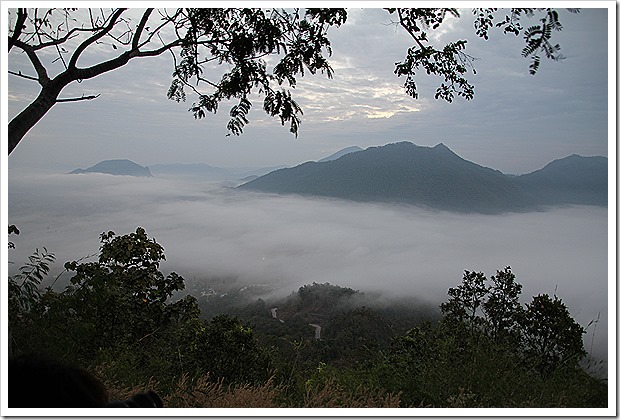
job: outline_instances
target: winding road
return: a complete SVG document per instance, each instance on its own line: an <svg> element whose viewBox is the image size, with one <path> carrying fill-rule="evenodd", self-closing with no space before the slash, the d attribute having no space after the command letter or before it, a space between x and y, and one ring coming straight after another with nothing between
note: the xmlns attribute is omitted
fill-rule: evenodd
<svg viewBox="0 0 620 420"><path fill-rule="evenodd" d="M320 341L321 337L321 326L317 324L308 324L311 326L315 328L315 339ZM273 319L278 319L281 323L285 322L283 320L278 318L277 315L277 307L275 307L270 309L271 314Z"/></svg>

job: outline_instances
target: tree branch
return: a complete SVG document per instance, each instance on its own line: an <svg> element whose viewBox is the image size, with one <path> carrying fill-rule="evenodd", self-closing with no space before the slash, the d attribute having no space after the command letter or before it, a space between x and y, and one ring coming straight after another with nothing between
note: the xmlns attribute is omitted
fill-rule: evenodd
<svg viewBox="0 0 620 420"><path fill-rule="evenodd" d="M9 38L8 47L9 52L21 34L27 17L27 12L25 8L18 8L17 15L17 19L13 33L13 35Z"/></svg>
<svg viewBox="0 0 620 420"><path fill-rule="evenodd" d="M120 8L115 11L107 25L102 30L86 40L77 47L69 62L69 68L76 68L76 64L79 57L89 46L100 39L107 34L112 30L116 23L116 22L123 12L127 10L126 8Z"/></svg>
<svg viewBox="0 0 620 420"><path fill-rule="evenodd" d="M71 68L66 72L71 72L71 76L72 76L74 80L83 79L89 79L97 76L104 73L115 69L121 67L127 63L131 57L128 50L117 57L102 63L92 66L88 68Z"/></svg>
<svg viewBox="0 0 620 420"><path fill-rule="evenodd" d="M150 15L153 11L155 9L151 8L148 8L144 13L139 23L133 38L132 43L132 48L133 50L137 49L139 44L139 40Z"/></svg>
<svg viewBox="0 0 620 420"><path fill-rule="evenodd" d="M174 23L175 19L182 13L182 9L178 9L173 16L165 15L161 16L166 18L163 23L159 24L155 29L151 31L148 37L141 43L137 47L138 49L147 44L150 43L154 36L157 35L162 42L163 45L165 43L161 39L160 32L162 28L171 23ZM178 39L182 38L178 32L177 28L174 29Z"/></svg>
<svg viewBox="0 0 620 420"><path fill-rule="evenodd" d="M77 32L94 32L102 28L98 27L91 28L73 28L64 36L47 42L43 42L32 46L33 50L37 50L45 48L50 46L59 45L65 42L73 36Z"/></svg>
<svg viewBox="0 0 620 420"><path fill-rule="evenodd" d="M82 95L82 97L74 98L72 98L56 99L55 103L68 102L75 102L85 100L92 100L97 98L102 94L98 94L96 95L92 95L86 96Z"/></svg>
<svg viewBox="0 0 620 420"><path fill-rule="evenodd" d="M405 24L405 20L403 16L402 11L401 9L397 9L397 11L399 18L399 22L402 27L406 30L415 41L421 49L427 48L421 43L421 42L414 32L409 26ZM409 22L411 21L408 18Z"/></svg>
<svg viewBox="0 0 620 420"><path fill-rule="evenodd" d="M39 79L35 77L22 74L21 71L16 72L8 70L8 73L16 76L24 78L29 80L38 81Z"/></svg>
<svg viewBox="0 0 620 420"><path fill-rule="evenodd" d="M36 54L35 50L29 45L19 40L15 40L14 45L23 50L27 54L37 73L38 78L36 79L42 86L46 84L50 81L49 77L45 68Z"/></svg>
<svg viewBox="0 0 620 420"><path fill-rule="evenodd" d="M177 46L181 46L182 40L178 39L157 49L148 51L132 51L131 57L143 57L156 56L161 54Z"/></svg>

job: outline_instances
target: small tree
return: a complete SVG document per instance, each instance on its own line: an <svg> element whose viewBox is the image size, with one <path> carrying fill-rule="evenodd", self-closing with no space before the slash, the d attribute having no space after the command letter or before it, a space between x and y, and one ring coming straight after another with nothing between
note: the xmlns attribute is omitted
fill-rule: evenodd
<svg viewBox="0 0 620 420"><path fill-rule="evenodd" d="M514 341L518 333L518 324L520 321L523 310L519 298L523 286L515 281L515 276L512 272L509 266L502 270L497 271L496 275L491 277L492 285L489 289L488 296L482 306L488 323L489 333L494 340L507 340Z"/></svg>
<svg viewBox="0 0 620 420"><path fill-rule="evenodd" d="M445 316L446 322L467 323L473 328L481 325L483 320L479 314L489 290L486 284L487 280L483 272L470 272L465 270L462 283L458 286L448 290L449 301L441 304L441 309Z"/></svg>
<svg viewBox="0 0 620 420"><path fill-rule="evenodd" d="M175 303L168 303L174 292L184 289L184 278L173 272L166 276L159 270L160 261L165 260L162 246L148 237L144 229L140 227L133 233L117 237L114 232L102 233L99 257L96 262L79 263L75 261L65 263L65 268L76 273L71 279L71 284L63 294L65 309L74 314L75 319L91 327L92 336L89 344L95 349L104 348L121 344L130 345L157 331L173 321L197 317L199 312L194 298L190 296Z"/></svg>
<svg viewBox="0 0 620 420"><path fill-rule="evenodd" d="M269 378L271 365L270 354L260 347L251 328L242 324L239 319L225 315L218 315L211 320L196 324L188 339L188 347L185 353L185 368L191 372L201 375L208 374L213 381L222 381L227 384L234 383L262 383Z"/></svg>
<svg viewBox="0 0 620 420"><path fill-rule="evenodd" d="M586 354L583 343L583 335L586 330L572 318L565 304L555 295L552 300L546 293L533 297L531 304L527 304L520 324L522 331L522 349L524 356L532 362L541 373L548 374L561 366L575 367Z"/></svg>
<svg viewBox="0 0 620 420"><path fill-rule="evenodd" d="M14 348L14 340L13 331L17 329L17 336L28 321L32 310L39 304L41 297L41 293L40 286L42 281L49 272L50 268L49 264L55 261L55 255L43 248L43 250L36 249L35 252L28 257L28 262L21 266L18 273L8 278L8 317L9 339L9 355L12 355ZM17 229L13 226L16 232Z"/></svg>

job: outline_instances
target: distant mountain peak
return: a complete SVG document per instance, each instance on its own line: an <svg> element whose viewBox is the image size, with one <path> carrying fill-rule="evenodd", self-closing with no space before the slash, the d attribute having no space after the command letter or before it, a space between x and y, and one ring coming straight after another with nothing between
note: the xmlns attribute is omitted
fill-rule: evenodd
<svg viewBox="0 0 620 420"><path fill-rule="evenodd" d="M79 168L70 172L70 174L95 173L101 173L115 175L120 175L144 177L153 177L148 167L144 167L128 159L112 159L110 160L105 160L100 162L95 165L85 169Z"/></svg>
<svg viewBox="0 0 620 420"><path fill-rule="evenodd" d="M441 153L448 153L452 155L458 156L447 146L444 143L440 142L432 148L435 151Z"/></svg>
<svg viewBox="0 0 620 420"><path fill-rule="evenodd" d="M330 161L335 160L345 155L364 150L360 147L356 146L349 146L334 153L317 161L318 162L326 162Z"/></svg>

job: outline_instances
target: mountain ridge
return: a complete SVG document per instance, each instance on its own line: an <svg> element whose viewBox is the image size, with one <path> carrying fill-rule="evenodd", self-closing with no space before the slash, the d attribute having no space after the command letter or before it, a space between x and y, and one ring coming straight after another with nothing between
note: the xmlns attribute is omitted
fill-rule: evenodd
<svg viewBox="0 0 620 420"><path fill-rule="evenodd" d="M365 150L358 146L349 146L319 160L316 162L325 162L338 159L343 156L347 154L356 152Z"/></svg>
<svg viewBox="0 0 620 420"><path fill-rule="evenodd" d="M397 142L344 155L338 159L324 162L307 162L294 167L277 170L239 186L238 189L284 194L293 194L329 197L359 201L391 202L417 205L423 207L461 212L492 213L539 210L547 205L602 203L601 191L605 186L598 189L586 199L588 183L580 184L568 175L562 178L562 194L550 194L556 184L552 182L552 171L548 168L530 179L505 175L501 171L479 165L463 159L442 143L432 147L418 146L410 142ZM595 176L591 185L597 185L603 182L600 176ZM606 158L600 158L605 160L605 165L599 160L593 165L598 168L606 165ZM596 171L607 173L605 168Z"/></svg>

